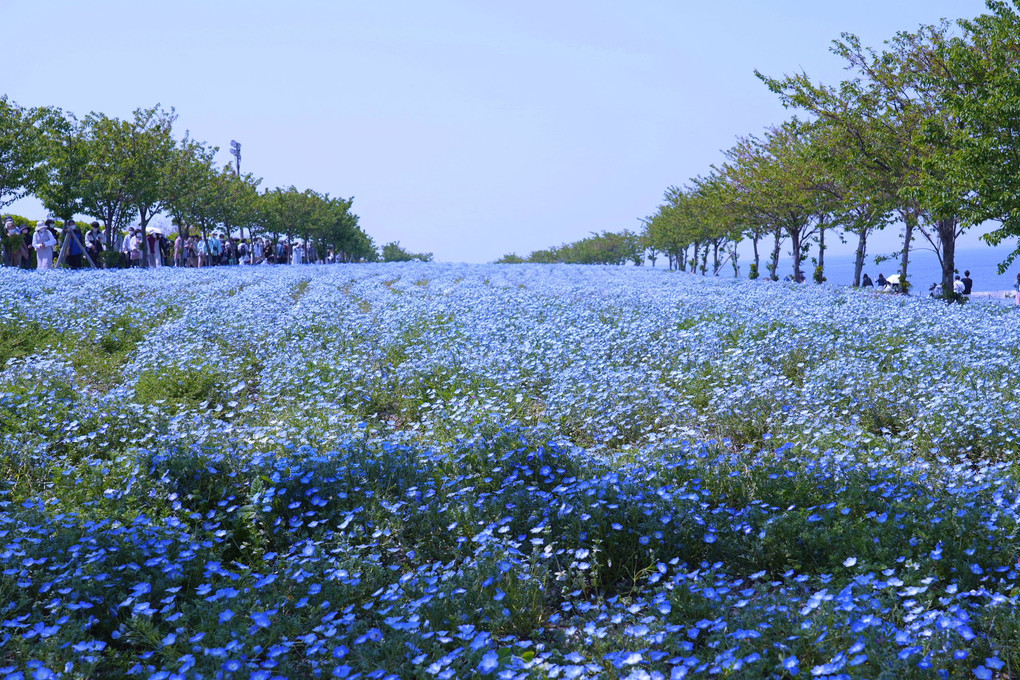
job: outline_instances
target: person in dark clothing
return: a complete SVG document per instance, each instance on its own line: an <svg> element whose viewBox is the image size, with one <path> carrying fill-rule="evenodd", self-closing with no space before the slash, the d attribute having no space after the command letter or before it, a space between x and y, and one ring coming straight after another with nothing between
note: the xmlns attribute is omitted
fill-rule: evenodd
<svg viewBox="0 0 1020 680"><path fill-rule="evenodd" d="M879 273L876 281L876 285L880 288L884 288L888 285L883 273Z"/></svg>
<svg viewBox="0 0 1020 680"><path fill-rule="evenodd" d="M84 252L84 240L82 234L73 220L69 220L65 223L64 236L65 240L69 240L66 246L66 255L65 260L69 267L74 270L81 269L82 265L82 256Z"/></svg>
<svg viewBox="0 0 1020 680"><path fill-rule="evenodd" d="M102 234L98 221L93 221L90 225L90 230L84 237L86 251L92 262L97 267L101 266L100 259L100 254L104 249L102 241Z"/></svg>
<svg viewBox="0 0 1020 680"><path fill-rule="evenodd" d="M874 284L872 280L868 274L864 273L862 278L861 287L866 288L872 288Z"/></svg>
<svg viewBox="0 0 1020 680"><path fill-rule="evenodd" d="M21 262L21 267L24 269L34 269L34 264L32 261L32 234L28 226L23 226L21 229L21 233L25 246L25 254Z"/></svg>
<svg viewBox="0 0 1020 680"><path fill-rule="evenodd" d="M963 295L970 295L972 291L973 284L973 280L971 278L969 269L964 271L964 276L961 280L964 285Z"/></svg>

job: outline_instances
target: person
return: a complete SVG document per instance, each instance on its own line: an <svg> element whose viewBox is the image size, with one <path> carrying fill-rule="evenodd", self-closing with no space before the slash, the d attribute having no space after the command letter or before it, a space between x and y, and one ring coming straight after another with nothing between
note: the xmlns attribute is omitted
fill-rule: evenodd
<svg viewBox="0 0 1020 680"><path fill-rule="evenodd" d="M8 239L8 243L5 264L9 264L16 267L20 266L21 260L21 256L20 249L13 237L18 236L20 232L11 217L6 217L4 223Z"/></svg>
<svg viewBox="0 0 1020 680"><path fill-rule="evenodd" d="M209 238L203 236L198 242L198 261L197 266L200 268L210 266L212 253Z"/></svg>
<svg viewBox="0 0 1020 680"><path fill-rule="evenodd" d="M965 270L964 275L962 279L964 286L963 295L970 295L972 291L973 285L973 281L971 278L969 270Z"/></svg>
<svg viewBox="0 0 1020 680"><path fill-rule="evenodd" d="M213 231L208 241L208 264L215 265L221 264L221 260L223 249L223 245L218 232Z"/></svg>
<svg viewBox="0 0 1020 680"><path fill-rule="evenodd" d="M936 282L931 285L929 289L929 297L936 298L942 298L942 287L941 283Z"/></svg>
<svg viewBox="0 0 1020 680"><path fill-rule="evenodd" d="M152 268L159 268L162 264L162 255L160 245L160 232L155 228L147 231L145 239L145 250L148 266Z"/></svg>
<svg viewBox="0 0 1020 680"><path fill-rule="evenodd" d="M82 268L82 257L85 251L84 248L83 236L73 219L70 219L65 222L63 233L65 243L62 246L61 252L65 255L65 263L73 270L77 270Z"/></svg>
<svg viewBox="0 0 1020 680"><path fill-rule="evenodd" d="M130 267L135 268L143 266L143 241L141 237L141 230L132 229L131 234L128 240L128 247Z"/></svg>
<svg viewBox="0 0 1020 680"><path fill-rule="evenodd" d="M961 279L960 275L956 275L953 284L953 290L954 294L958 295L962 295L965 289L965 285Z"/></svg>
<svg viewBox="0 0 1020 680"><path fill-rule="evenodd" d="M5 221L5 225L7 229L9 256L10 265L14 267L21 267L23 263L29 256L29 252L25 247L21 232L14 222L13 218L7 217Z"/></svg>
<svg viewBox="0 0 1020 680"><path fill-rule="evenodd" d="M874 285L872 280L867 273L864 273L861 284L862 288L872 288Z"/></svg>
<svg viewBox="0 0 1020 680"><path fill-rule="evenodd" d="M130 266L130 238L134 230L129 230L129 233L125 236L121 236L120 247L121 256L120 267L125 268Z"/></svg>
<svg viewBox="0 0 1020 680"><path fill-rule="evenodd" d="M35 249L37 256L37 269L42 270L53 269L53 250L57 243L56 237L51 230L49 224L44 221L39 221L33 239L33 249Z"/></svg>
<svg viewBox="0 0 1020 680"><path fill-rule="evenodd" d="M199 246L196 236L190 235L185 245L185 254L186 266L193 268L197 268L199 265Z"/></svg>
<svg viewBox="0 0 1020 680"><path fill-rule="evenodd" d="M251 249L251 264L259 264L263 263L264 257L264 249L262 239L256 237L253 241Z"/></svg>
<svg viewBox="0 0 1020 680"><path fill-rule="evenodd" d="M281 239L276 247L276 262L280 264L288 264L288 245L285 239Z"/></svg>
<svg viewBox="0 0 1020 680"><path fill-rule="evenodd" d="M85 236L85 250L92 262L97 268L101 266L100 259L100 254L104 248L102 241L102 234L100 230L100 224L96 221L90 222L90 230Z"/></svg>
<svg viewBox="0 0 1020 680"><path fill-rule="evenodd" d="M31 269L32 267L31 256L32 252L32 235L28 226L24 225L21 229L21 234L24 253L21 263L21 269Z"/></svg>
<svg viewBox="0 0 1020 680"><path fill-rule="evenodd" d="M182 267L186 259L184 255L184 239L179 231L174 241L173 250L173 257L174 267Z"/></svg>
<svg viewBox="0 0 1020 680"><path fill-rule="evenodd" d="M1017 291L1016 296L1016 305L1020 307L1020 273L1018 273L1016 283L1015 281L1014 287Z"/></svg>
<svg viewBox="0 0 1020 680"><path fill-rule="evenodd" d="M875 283L879 289L884 289L888 285L883 273L879 273Z"/></svg>

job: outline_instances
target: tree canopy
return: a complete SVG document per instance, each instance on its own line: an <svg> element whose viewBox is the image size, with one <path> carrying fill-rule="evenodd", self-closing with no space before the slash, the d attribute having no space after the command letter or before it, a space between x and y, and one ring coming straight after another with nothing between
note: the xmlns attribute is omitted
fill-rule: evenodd
<svg viewBox="0 0 1020 680"><path fill-rule="evenodd" d="M175 135L176 111L158 106L136 109L127 121L94 111L83 118L55 107L24 108L0 96L0 209L29 194L36 196L54 217L64 220L81 215L93 218L105 225L107 245L111 247L117 234L131 223L144 231L155 217L165 214L184 236L194 229L204 233L216 229L243 237L259 236L301 238L318 245L322 253L332 249L340 262L376 260L379 255L370 236L359 226L359 218L352 210L354 198L337 198L311 189L283 188L259 190L262 180L233 166L216 167L215 158L218 148L185 134L180 139Z"/></svg>

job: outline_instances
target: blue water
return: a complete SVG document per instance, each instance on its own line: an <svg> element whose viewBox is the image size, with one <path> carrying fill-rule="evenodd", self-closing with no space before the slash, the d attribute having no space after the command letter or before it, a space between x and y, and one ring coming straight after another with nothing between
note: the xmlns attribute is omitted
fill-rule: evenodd
<svg viewBox="0 0 1020 680"><path fill-rule="evenodd" d="M1004 261L1016 246L1015 242L1005 243L995 247L984 245L964 247L958 243L955 260L956 270L962 277L965 270L969 270L974 283L973 290L977 292L992 291L1012 291L1020 270L1020 258L1001 276L997 270L999 263ZM911 253L908 269L908 276L915 294L926 294L931 284L941 281L941 267L934 252L929 249L917 249ZM834 253L826 252L825 275L829 285L852 285L855 255L851 252ZM877 250L866 257L863 272L869 274L874 281L880 273L889 276L899 272L899 255L875 265L875 254L890 255L891 251ZM750 245L746 240L740 247L739 268L741 277L747 277L753 258ZM780 280L793 273L793 264L785 245L779 264L778 273ZM813 249L810 254L802 263L802 270L810 281L815 265L810 258L817 253ZM770 247L761 246L762 276L767 275L766 266ZM733 267L728 263L720 273L721 277L733 277ZM656 264L660 267L667 266L666 259L660 256ZM852 245L836 245L848 251Z"/></svg>
<svg viewBox="0 0 1020 680"><path fill-rule="evenodd" d="M975 292L1012 290L1020 268L1020 258L1002 275L998 274L997 267L1013 250L1014 244L1004 244L997 247L985 246L957 249L956 254L956 268L962 277L965 270L970 270ZM908 269L908 276L915 294L925 293L931 284L941 281L941 267L935 254L930 250L917 250L912 252ZM825 275L828 283L834 285L849 285L853 283L854 253L826 254ZM869 274L874 281L880 272L888 276L899 272L899 257L883 261L880 265L875 265L875 254L868 254L862 271ZM785 251L779 262L778 274L781 279L793 273L792 259ZM752 255L741 247L740 261L740 277L746 277L753 259ZM810 280L815 266L810 256L802 263L802 270ZM720 274L724 277L733 276L732 267L728 264ZM761 262L764 276L767 257L763 248ZM661 260L657 263L663 267L666 263Z"/></svg>
<svg viewBox="0 0 1020 680"><path fill-rule="evenodd" d="M974 283L973 291L1003 291L1012 289L1020 269L1020 258L1001 276L997 270L998 264L1005 260L1013 246L992 247L986 246L956 251L955 263L958 272L962 277L965 270L969 270ZM935 254L929 250L912 253L908 269L908 277L916 294L926 291L932 283L941 282L941 267ZM826 256L825 276L829 282L839 285L849 285L853 281L854 255ZM899 260L887 260L878 265L874 264L874 257L867 257L863 270L874 280L880 272L888 276L899 272ZM804 267L809 276L815 266ZM792 259L785 267L792 270Z"/></svg>

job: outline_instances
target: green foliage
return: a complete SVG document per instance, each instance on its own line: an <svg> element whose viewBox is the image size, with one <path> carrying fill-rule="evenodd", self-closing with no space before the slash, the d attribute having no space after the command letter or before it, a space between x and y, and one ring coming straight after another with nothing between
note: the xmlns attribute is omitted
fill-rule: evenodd
<svg viewBox="0 0 1020 680"><path fill-rule="evenodd" d="M0 208L32 192L50 212L64 221L80 214L93 215L105 224L108 250L113 244L113 235L134 217L144 230L154 216L167 211L184 234L194 227L204 234L215 227L253 237L256 231L275 236L300 234L307 242L314 242L323 258L330 249L339 262L373 261L379 258L374 243L358 224L359 217L351 211L353 198L336 198L310 190L299 191L293 187L258 194L260 180L249 174L240 175L234 167L214 168L215 148L186 136L178 142L172 133L177 114L158 105L136 109L127 121L94 112L82 120L56 107L26 110L2 96L0 100ZM417 259L431 259L431 255L421 254Z"/></svg>
<svg viewBox="0 0 1020 680"><path fill-rule="evenodd" d="M622 265L631 262L637 265L643 263L645 250L643 237L628 230L617 233L605 231L579 241L544 250L533 251L526 259L511 253L505 256L496 263L522 263L527 262L536 263L597 264Z"/></svg>
<svg viewBox="0 0 1020 680"><path fill-rule="evenodd" d="M193 410L213 408L230 400L228 389L229 381L228 376L211 369L204 370L188 367L165 366L146 370L141 373L135 386L135 399L142 404L160 404L170 408L175 407L180 410L189 409Z"/></svg>
<svg viewBox="0 0 1020 680"><path fill-rule="evenodd" d="M55 108L45 109L40 130L47 160L44 172L38 175L31 191L41 200L46 209L61 220L71 219L83 209L82 197L85 193L86 171L89 158L86 142L86 127L71 113Z"/></svg>
<svg viewBox="0 0 1020 680"><path fill-rule="evenodd" d="M398 241L394 241L386 244L382 247L381 254L382 261L387 262L401 262L412 261L431 262L433 257L432 253L413 253L401 247Z"/></svg>
<svg viewBox="0 0 1020 680"><path fill-rule="evenodd" d="M35 187L39 179L39 170L41 162L46 158L46 152L38 125L41 114L39 110L24 109L9 99L3 94L0 98L0 208L6 207L26 194Z"/></svg>
<svg viewBox="0 0 1020 680"><path fill-rule="evenodd" d="M10 314L0 318L0 365L6 364L10 359L18 359L38 353L56 345L60 339L60 334L54 329L46 327L35 321L30 321L21 315Z"/></svg>

